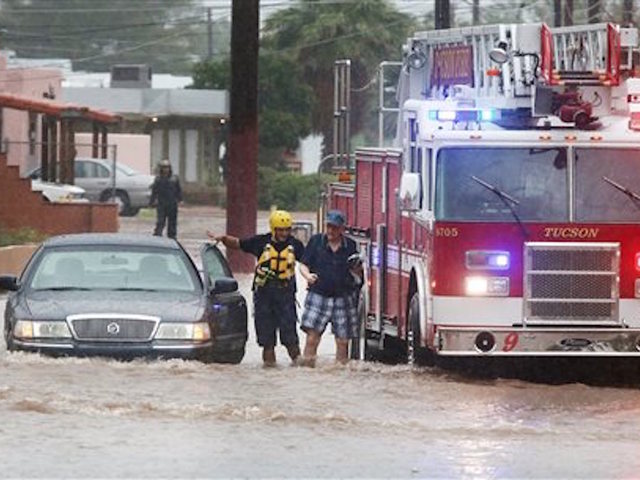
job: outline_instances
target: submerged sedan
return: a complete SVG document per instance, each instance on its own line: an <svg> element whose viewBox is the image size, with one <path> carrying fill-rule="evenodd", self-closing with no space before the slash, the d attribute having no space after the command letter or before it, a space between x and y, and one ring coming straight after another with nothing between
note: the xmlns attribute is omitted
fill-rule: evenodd
<svg viewBox="0 0 640 480"><path fill-rule="evenodd" d="M8 350L25 350L56 354L101 355L118 357L149 356L193 358L210 362L239 363L244 355L247 338L247 312L246 303L224 257L215 245L205 244L201 251L204 270L202 276L185 250L174 240L158 237L115 234L81 234L51 237L34 254L19 278L5 275L0 277L0 289L11 290L5 309L4 336Z"/></svg>

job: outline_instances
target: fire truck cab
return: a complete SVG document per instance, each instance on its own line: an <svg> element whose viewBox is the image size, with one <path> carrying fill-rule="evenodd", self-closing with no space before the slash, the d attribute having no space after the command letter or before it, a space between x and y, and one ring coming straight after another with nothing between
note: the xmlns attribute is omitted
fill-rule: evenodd
<svg viewBox="0 0 640 480"><path fill-rule="evenodd" d="M366 359L390 352L429 362L441 356L611 356L640 357L640 79L633 78L633 57L638 45L637 31L607 24L552 29L543 24L474 27L418 33L407 41L399 83L399 107L396 148L357 148L354 181L329 185L326 208L340 208L347 213L349 234L360 243L367 279L361 293L362 353Z"/></svg>

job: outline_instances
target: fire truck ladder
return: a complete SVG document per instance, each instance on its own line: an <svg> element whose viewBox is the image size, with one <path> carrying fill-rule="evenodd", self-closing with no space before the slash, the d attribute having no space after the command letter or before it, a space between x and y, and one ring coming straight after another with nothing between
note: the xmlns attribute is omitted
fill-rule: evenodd
<svg viewBox="0 0 640 480"><path fill-rule="evenodd" d="M340 166L344 168L350 168L350 121L351 99L351 63L349 59L334 61L334 113L333 144L333 158L334 166Z"/></svg>
<svg viewBox="0 0 640 480"><path fill-rule="evenodd" d="M616 25L609 23L553 28L541 23L505 24L467 27L444 30L417 32L405 46L405 75L412 77L412 84L421 86L420 95L426 98L446 98L451 92L447 92L447 86L463 84L465 89L473 90L472 98L477 100L483 97L491 99L491 104L500 107L512 108L526 105L537 83L549 85L575 85L614 86L619 84L621 70L631 68L632 51L637 45L637 30L633 28L620 28ZM622 53L627 53L627 64L621 64ZM496 50L501 51L501 61L496 60ZM413 91L406 94L414 98L418 92Z"/></svg>
<svg viewBox="0 0 640 480"><path fill-rule="evenodd" d="M610 23L552 28L542 25L541 72L541 76L546 84L553 85L617 86L620 82L621 58L622 49L620 28ZM629 59L632 46L625 45L629 50Z"/></svg>

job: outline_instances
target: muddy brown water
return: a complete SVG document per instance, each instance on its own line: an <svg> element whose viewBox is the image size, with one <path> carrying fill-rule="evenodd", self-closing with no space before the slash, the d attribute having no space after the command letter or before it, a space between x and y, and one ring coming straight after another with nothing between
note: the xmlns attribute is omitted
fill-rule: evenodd
<svg viewBox="0 0 640 480"><path fill-rule="evenodd" d="M317 369L290 367L281 348L278 369L262 369L259 350L252 336L244 361L238 366L214 365L174 360L120 362L108 359L50 358L34 354L10 353L0 346L0 477L172 477L215 477L520 478L637 478L640 465L640 389L597 387L580 384L548 385L509 379L485 380L435 369L353 362L345 367L333 364L333 340L325 333ZM202 218L184 219L184 240L191 252L202 239L200 223L215 223L214 213L203 209ZM147 227L142 220L123 221L123 230ZM248 294L250 276L239 276L243 293Z"/></svg>

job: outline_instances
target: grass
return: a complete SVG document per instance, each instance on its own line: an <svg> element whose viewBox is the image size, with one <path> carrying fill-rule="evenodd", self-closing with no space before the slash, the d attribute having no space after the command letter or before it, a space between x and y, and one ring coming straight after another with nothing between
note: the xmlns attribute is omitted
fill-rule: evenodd
<svg viewBox="0 0 640 480"><path fill-rule="evenodd" d="M40 243L47 237L43 233L31 228L21 228L10 230L0 229L0 247L33 243Z"/></svg>
<svg viewBox="0 0 640 480"><path fill-rule="evenodd" d="M156 210L153 208L142 208L137 215L139 219L148 220L154 220L156 217Z"/></svg>

